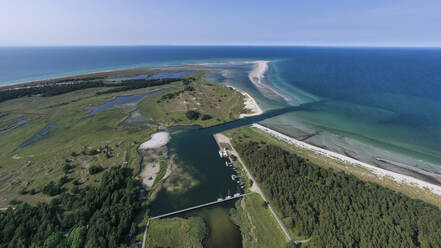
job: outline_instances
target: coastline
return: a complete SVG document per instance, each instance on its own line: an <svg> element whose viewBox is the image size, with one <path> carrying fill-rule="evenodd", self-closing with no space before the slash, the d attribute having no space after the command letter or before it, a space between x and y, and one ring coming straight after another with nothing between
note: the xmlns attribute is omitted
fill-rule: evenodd
<svg viewBox="0 0 441 248"><path fill-rule="evenodd" d="M423 180L386 169L381 168L377 166L360 161L349 156L338 153L314 146L296 139L272 129L263 126L259 124L253 124L254 128L257 125L264 129L267 129L270 134L298 146L326 156L335 159L343 161L350 164L354 164L363 167L367 169L379 177L389 177L398 183L403 183L416 186L420 188L427 188L437 195L441 195L441 187ZM140 67L121 69L115 69L83 73L36 80L9 84L5 85L0 85L0 90L17 87L50 82L55 80L75 78L77 77L100 76L101 74L116 73L141 73L155 70L159 68L170 67L170 68L184 66L189 67L204 64L203 63L198 64L168 65L163 65L147 67ZM262 81L267 70L269 61L260 60L248 61L244 63L255 64L254 68L248 75L251 82L258 88L262 88L269 90L282 97L282 95L263 83ZM240 118L259 115L264 112L260 107L252 96L243 90L227 85L242 94L246 99L244 108L252 110L250 114L240 114ZM397 162L391 161L381 158L376 158L378 162L407 169L405 165L397 164ZM430 174L430 173L422 171L417 173L423 173Z"/></svg>
<svg viewBox="0 0 441 248"><path fill-rule="evenodd" d="M422 189L427 189L436 195L441 196L441 186L432 183L412 176L410 176L379 167L379 165L373 165L356 159L349 156L315 146L299 140L275 130L254 122L252 126L288 143L296 146L319 154L335 160L341 161L348 164L362 167L368 170L379 178L388 177L398 184L404 184ZM258 115L262 113L260 107L255 100L246 92L229 85L226 85L238 91L245 96L249 97L250 103L254 105L253 108L260 110L250 114L241 114L241 118ZM378 162L388 163L395 166L404 168L406 166L402 164L397 165L396 162L377 158ZM426 177L432 176L432 173L414 170L411 168L405 168L408 170L413 170L414 173L418 173Z"/></svg>
<svg viewBox="0 0 441 248"><path fill-rule="evenodd" d="M141 73L139 74L146 73L161 70L160 68L169 68L178 67L182 66L189 67L197 65L198 64L184 64L182 65L171 65L151 66L133 67L102 70L95 71L82 73L76 73L70 74L66 73L66 75L51 77L40 79L25 81L9 83L4 84L0 84L0 90L19 88L21 87L37 85L41 83L51 83L52 81L63 80L67 80L80 77L80 78L94 76L113 76L111 75L103 75L101 74L120 73Z"/></svg>
<svg viewBox="0 0 441 248"><path fill-rule="evenodd" d="M236 91L237 91L245 97L245 103L244 101L245 107L245 109L247 109L251 111L251 113L246 113L242 114L241 113L239 118L243 118L253 116L259 115L263 113L264 112L257 103L255 99L248 93L242 90L230 85L225 85L228 87Z"/></svg>
<svg viewBox="0 0 441 248"><path fill-rule="evenodd" d="M417 187L421 189L427 189L436 195L441 196L441 187L416 178L380 168L367 163L363 162L342 154L324 149L307 143L296 139L272 129L264 126L260 124L254 123L252 127L256 128L272 136L289 144L291 144L300 148L308 150L335 160L341 161L347 164L355 166L360 166L366 169L374 174L379 178L387 177L392 179L395 182L399 184L404 184Z"/></svg>

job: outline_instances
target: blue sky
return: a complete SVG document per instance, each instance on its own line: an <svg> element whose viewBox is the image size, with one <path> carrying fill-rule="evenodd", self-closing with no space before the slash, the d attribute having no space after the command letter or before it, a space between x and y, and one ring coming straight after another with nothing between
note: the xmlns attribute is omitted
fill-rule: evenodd
<svg viewBox="0 0 441 248"><path fill-rule="evenodd" d="M253 0L224 0L220 1L200 0L189 1L183 0L68 0L0 0L0 46L55 45L181 45L201 44L210 45L322 45L407 46L441 46L441 1L427 0L362 0L317 0L303 1L273 0L269 1Z"/></svg>

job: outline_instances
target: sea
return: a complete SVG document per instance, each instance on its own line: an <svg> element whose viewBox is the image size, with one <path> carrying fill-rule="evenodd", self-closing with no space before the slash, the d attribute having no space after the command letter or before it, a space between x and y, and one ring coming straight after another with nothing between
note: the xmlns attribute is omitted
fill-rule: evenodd
<svg viewBox="0 0 441 248"><path fill-rule="evenodd" d="M207 76L208 80L228 84L243 89L253 96L265 111L290 106L303 106L302 110L286 113L260 122L265 125L304 141L385 168L411 174L408 169L441 174L441 48L399 48L333 47L205 46L129 46L122 47L0 47L0 86L34 80L100 71L130 68L167 65L181 65L184 69L189 64L198 64L197 68L217 68L225 71ZM249 78L256 65L253 61L268 61L268 67L258 85Z"/></svg>

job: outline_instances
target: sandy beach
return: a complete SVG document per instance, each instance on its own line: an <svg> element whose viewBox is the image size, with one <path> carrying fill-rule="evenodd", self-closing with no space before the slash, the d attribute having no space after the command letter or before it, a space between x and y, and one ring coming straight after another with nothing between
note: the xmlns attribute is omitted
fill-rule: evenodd
<svg viewBox="0 0 441 248"><path fill-rule="evenodd" d="M441 187L415 178L390 171L383 169L377 167L357 160L341 154L323 149L298 140L286 135L256 123L251 126L269 134L278 139L298 147L312 151L316 153L333 159L338 160L351 165L360 166L367 169L374 174L380 178L386 177L390 178L397 183L402 184L406 184L417 187L423 189L428 189L433 193L441 196Z"/></svg>
<svg viewBox="0 0 441 248"><path fill-rule="evenodd" d="M165 132L156 132L158 133L154 133L149 140L145 142L140 145L139 149L144 149L142 150L158 148L167 144L170 139L170 137L169 133Z"/></svg>
<svg viewBox="0 0 441 248"><path fill-rule="evenodd" d="M245 109L247 109L251 112L250 113L244 114L240 114L240 118L242 118L252 116L259 115L263 113L263 111L252 96L246 92L240 89L234 87L230 85L228 85L226 86L237 91L243 95L245 99L244 103L245 105Z"/></svg>
<svg viewBox="0 0 441 248"><path fill-rule="evenodd" d="M168 152L165 146L170 139L169 133L165 132L158 132L153 134L149 140L140 145L139 149L141 153L143 158L142 162L143 166L140 176L142 179L144 187L148 188L152 187L158 174L160 171L160 160L167 160L168 156ZM167 170L169 175L169 167ZM167 174L164 178L168 176Z"/></svg>

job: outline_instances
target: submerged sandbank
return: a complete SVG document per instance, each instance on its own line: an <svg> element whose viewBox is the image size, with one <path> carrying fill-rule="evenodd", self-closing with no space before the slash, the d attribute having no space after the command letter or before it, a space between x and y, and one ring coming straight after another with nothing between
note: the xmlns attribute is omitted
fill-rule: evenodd
<svg viewBox="0 0 441 248"><path fill-rule="evenodd" d="M321 155L353 165L360 166L367 169L374 174L380 178L387 177L391 178L394 181L401 184L406 184L411 186L415 186L422 189L428 189L433 193L441 196L441 187L416 178L394 172L380 168L344 155L338 153L314 146L310 144L303 142L274 130L266 127L262 125L256 123L251 126L263 131L281 140L294 145L301 148L306 149Z"/></svg>
<svg viewBox="0 0 441 248"><path fill-rule="evenodd" d="M263 81L265 74L269 68L268 63L271 61L261 60L256 60L258 61L253 61L245 62L249 64L254 64L253 70L250 71L248 75L249 80L263 93L266 91L276 95L286 101L289 101L289 98L285 96L267 84L266 85Z"/></svg>

